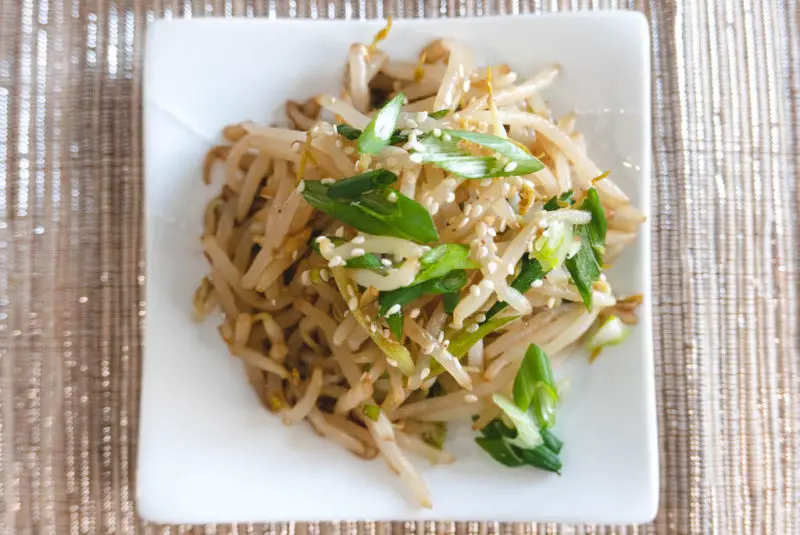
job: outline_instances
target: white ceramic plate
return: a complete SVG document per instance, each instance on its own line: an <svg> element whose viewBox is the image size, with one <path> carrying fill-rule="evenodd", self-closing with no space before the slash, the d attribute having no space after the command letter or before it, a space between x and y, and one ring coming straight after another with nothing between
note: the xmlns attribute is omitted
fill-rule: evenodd
<svg viewBox="0 0 800 535"><path fill-rule="evenodd" d="M147 316L138 467L138 511L147 519L162 522L204 522L355 519L426 519L627 523L648 521L656 514L658 479L650 311L647 305L641 309L639 326L623 345L608 350L590 367L585 354L577 355L556 373L571 377L572 387L559 412L558 434L565 440L563 473L560 477L532 469L506 469L476 447L469 425L451 430L447 446L459 459L453 465L432 467L419 463L433 494L434 509L420 511L382 461L365 462L316 436L306 424L288 428L261 407L246 381L240 363L228 353L216 331L216 319L199 325L191 322L192 293L208 269L199 242L203 206L216 189L202 186L201 161L224 125L248 119L265 122L281 119L286 98L302 99L339 88L347 48L353 41L368 41L381 24L350 21L198 20L156 22L149 28L144 91L147 222ZM430 39L447 35L461 39L475 50L478 64L508 63L524 77L553 61L563 65L563 74L547 95L558 113L577 109L590 152L602 168L611 169L616 180L647 214L649 207L650 145L649 37L644 17L623 12L505 18L397 21L384 47L391 55L411 60ZM648 226L644 224L637 240L608 275L619 294L644 293L650 303L650 243Z"/></svg>

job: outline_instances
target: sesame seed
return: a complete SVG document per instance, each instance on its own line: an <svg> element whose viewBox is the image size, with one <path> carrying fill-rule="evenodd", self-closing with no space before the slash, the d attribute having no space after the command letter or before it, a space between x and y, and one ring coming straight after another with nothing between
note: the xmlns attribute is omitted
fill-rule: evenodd
<svg viewBox="0 0 800 535"><path fill-rule="evenodd" d="M463 228L467 226L470 220L468 217L463 217L459 223L458 227L459 229Z"/></svg>
<svg viewBox="0 0 800 535"><path fill-rule="evenodd" d="M328 238L325 236L317 236L319 237L315 238L315 242L319 244L322 242L327 240Z"/></svg>
<svg viewBox="0 0 800 535"><path fill-rule="evenodd" d="M541 279L537 279L532 282L531 285L532 288L537 288L542 287L544 283Z"/></svg>
<svg viewBox="0 0 800 535"><path fill-rule="evenodd" d="M445 349L447 349L448 348L450 344L450 340L446 340L442 343L442 347Z"/></svg>
<svg viewBox="0 0 800 535"><path fill-rule="evenodd" d="M356 297L351 297L349 301L348 302L348 308L351 310L356 310L356 309L358 305L358 301Z"/></svg>
<svg viewBox="0 0 800 535"><path fill-rule="evenodd" d="M549 226L546 220L542 219L541 221L540 219L537 225L540 228L545 229Z"/></svg>
<svg viewBox="0 0 800 535"><path fill-rule="evenodd" d="M471 323L466 329L467 332L469 333L473 333L477 331L479 327L477 323Z"/></svg>
<svg viewBox="0 0 800 535"><path fill-rule="evenodd" d="M352 259L353 258L362 256L365 254L365 250L362 248L353 248L350 255Z"/></svg>
<svg viewBox="0 0 800 535"><path fill-rule="evenodd" d="M419 308L414 308L409 312L409 316L411 319L415 319L420 315L421 311Z"/></svg>
<svg viewBox="0 0 800 535"><path fill-rule="evenodd" d="M293 251L291 257L293 261L297 259L299 256L299 252L300 251L297 250Z"/></svg>
<svg viewBox="0 0 800 535"><path fill-rule="evenodd" d="M381 260L381 264L386 267L390 267L393 265L392 261L387 258L382 258Z"/></svg>
<svg viewBox="0 0 800 535"><path fill-rule="evenodd" d="M335 233L334 233L336 237L341 238L343 237L344 233L344 228L340 226L336 229Z"/></svg>
<svg viewBox="0 0 800 535"><path fill-rule="evenodd" d="M432 134L437 138L442 136L442 132L441 129L437 128L435 128L432 130Z"/></svg>
<svg viewBox="0 0 800 535"><path fill-rule="evenodd" d="M412 129L416 129L418 127L418 123L414 120L410 118L406 118L405 122L406 126L407 126Z"/></svg>
<svg viewBox="0 0 800 535"><path fill-rule="evenodd" d="M495 286L494 282L491 280L487 279L483 279L480 284L483 288L484 289L490 291L494 290Z"/></svg>
<svg viewBox="0 0 800 535"><path fill-rule="evenodd" d="M383 169L383 164L380 162L378 162L373 165L374 169L378 170Z"/></svg>
<svg viewBox="0 0 800 535"><path fill-rule="evenodd" d="M351 240L351 243L356 244L363 244L365 241L365 237L360 235L355 237Z"/></svg>
<svg viewBox="0 0 800 535"><path fill-rule="evenodd" d="M303 285L307 286L311 285L310 274L308 270L304 270L301 275L301 281Z"/></svg>
<svg viewBox="0 0 800 535"><path fill-rule="evenodd" d="M482 314L478 314L475 318L476 321L480 323L484 322L487 319L485 314L481 313Z"/></svg>
<svg viewBox="0 0 800 535"><path fill-rule="evenodd" d="M470 86L471 88L471 83L469 79L465 79L462 85L462 92L466 93L469 92Z"/></svg>
<svg viewBox="0 0 800 535"><path fill-rule="evenodd" d="M442 140L446 142L448 142L452 140L452 138L449 134L445 133L443 133L442 136Z"/></svg>
<svg viewBox="0 0 800 535"><path fill-rule="evenodd" d="M515 268L513 264L508 264L507 268L507 272L509 275L513 275L515 270Z"/></svg>
<svg viewBox="0 0 800 535"><path fill-rule="evenodd" d="M512 161L513 162L509 162L504 168L504 171L508 173L512 172L516 169L518 165L517 163Z"/></svg>
<svg viewBox="0 0 800 535"><path fill-rule="evenodd" d="M456 187L458 183L455 179L451 178L446 178L448 179L443 180L443 185L447 187L449 189L455 188Z"/></svg>
<svg viewBox="0 0 800 535"><path fill-rule="evenodd" d="M477 285L471 285L469 289L469 291L472 296L479 297L481 294L481 290L479 286Z"/></svg>
<svg viewBox="0 0 800 535"><path fill-rule="evenodd" d="M293 142L291 146L291 150L296 153L302 152L301 151L301 146L302 144L298 141L294 142Z"/></svg>
<svg viewBox="0 0 800 535"><path fill-rule="evenodd" d="M496 262L490 261L487 265L487 269L489 273L490 274L494 274L497 270L498 267Z"/></svg>
<svg viewBox="0 0 800 535"><path fill-rule="evenodd" d="M428 355L432 353L435 349L435 344L430 344L422 348L422 350L423 354Z"/></svg>
<svg viewBox="0 0 800 535"><path fill-rule="evenodd" d="M431 215L434 215L438 213L440 206L438 202L433 202L430 207L429 211Z"/></svg>
<svg viewBox="0 0 800 535"><path fill-rule="evenodd" d="M330 261L328 265L332 268L340 266L345 265L345 262L341 256L337 255L330 260Z"/></svg>
<svg viewBox="0 0 800 535"><path fill-rule="evenodd" d="M393 203L397 202L398 197L396 192L393 191L388 194L387 199L389 202Z"/></svg>
<svg viewBox="0 0 800 535"><path fill-rule="evenodd" d="M399 304L394 304L387 310L386 315L386 316L390 316L399 313L401 310L401 305Z"/></svg>
<svg viewBox="0 0 800 535"><path fill-rule="evenodd" d="M349 297L354 297L355 295L355 291L352 285L348 284L348 285L346 288L346 292Z"/></svg>
<svg viewBox="0 0 800 535"><path fill-rule="evenodd" d="M397 361L396 361L392 359L387 359L387 364L392 367L397 367L398 365Z"/></svg>
<svg viewBox="0 0 800 535"><path fill-rule="evenodd" d="M442 343L444 340L444 332L442 331L440 331L437 339L439 343Z"/></svg>
<svg viewBox="0 0 800 535"><path fill-rule="evenodd" d="M388 329L384 329L383 328L382 333L385 338L390 338L391 336L391 331Z"/></svg>
<svg viewBox="0 0 800 535"><path fill-rule="evenodd" d="M329 280L329 273L327 269L321 269L319 274L321 279L325 282L328 282Z"/></svg>
<svg viewBox="0 0 800 535"><path fill-rule="evenodd" d="M599 277L599 280L604 282L608 280L607 279L606 275L601 273Z"/></svg>
<svg viewBox="0 0 800 535"><path fill-rule="evenodd" d="M496 231L492 228L488 228L487 232L491 237L495 237L496 235Z"/></svg>
<svg viewBox="0 0 800 535"><path fill-rule="evenodd" d="M491 178L489 178L481 180L480 185L480 186L485 187L491 186L493 181Z"/></svg>
<svg viewBox="0 0 800 535"><path fill-rule="evenodd" d="M476 395L472 394L467 394L464 396L464 400L467 402L473 403L478 401L478 397Z"/></svg>
<svg viewBox="0 0 800 535"><path fill-rule="evenodd" d="M428 368L424 368L420 373L420 378L423 380L427 378L430 374L430 369Z"/></svg>
<svg viewBox="0 0 800 535"><path fill-rule="evenodd" d="M478 257L481 259L486 257L489 253L489 249L485 246L481 246L479 250Z"/></svg>
<svg viewBox="0 0 800 535"><path fill-rule="evenodd" d="M474 206L470 203L466 203L464 206L463 212L464 216L469 216L472 211L473 207Z"/></svg>
<svg viewBox="0 0 800 535"><path fill-rule="evenodd" d="M473 217L479 217L483 214L484 210L484 206L482 205L478 205L474 207L474 210Z"/></svg>
<svg viewBox="0 0 800 535"><path fill-rule="evenodd" d="M476 229L477 235L481 237L485 235L487 232L488 228L486 224L482 221L480 222L479 222Z"/></svg>
<svg viewBox="0 0 800 535"><path fill-rule="evenodd" d="M302 193L305 189L305 181L303 180L301 180L298 185L298 192Z"/></svg>
<svg viewBox="0 0 800 535"><path fill-rule="evenodd" d="M370 325L370 330L372 333L376 333L378 329L377 323L373 322Z"/></svg>
<svg viewBox="0 0 800 535"><path fill-rule="evenodd" d="M335 139L335 145L337 148L341 148L343 145L341 139L337 139L336 141Z"/></svg>
<svg viewBox="0 0 800 535"><path fill-rule="evenodd" d="M546 306L547 304L547 308L551 309L554 307L555 303L555 297L550 297L547 301Z"/></svg>
<svg viewBox="0 0 800 535"><path fill-rule="evenodd" d="M421 122L425 121L428 117L428 112L422 111L421 112L417 112L416 117L415 115L417 122Z"/></svg>
<svg viewBox="0 0 800 535"><path fill-rule="evenodd" d="M446 201L447 203L451 203L455 201L456 195L455 197L455 193L451 192L449 192L446 197Z"/></svg>
<svg viewBox="0 0 800 535"><path fill-rule="evenodd" d="M508 183L504 183L501 187L501 195L505 196L506 195L509 193L511 188L509 184Z"/></svg>
<svg viewBox="0 0 800 535"><path fill-rule="evenodd" d="M347 146L349 147L345 147L343 151L346 155L350 155L354 154L355 150L353 147Z"/></svg>
<svg viewBox="0 0 800 535"><path fill-rule="evenodd" d="M409 160L412 162L416 163L420 163L424 160L422 155L417 153L414 153L409 156Z"/></svg>

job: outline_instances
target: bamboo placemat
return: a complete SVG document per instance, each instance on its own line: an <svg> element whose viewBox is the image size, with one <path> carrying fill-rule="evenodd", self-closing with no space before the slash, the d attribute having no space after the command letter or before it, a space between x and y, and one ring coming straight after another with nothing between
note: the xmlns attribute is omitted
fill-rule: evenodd
<svg viewBox="0 0 800 535"><path fill-rule="evenodd" d="M606 0L385 2L224 0L204 1L0 0L0 434L0 530L4 533L347 533L468 534L597 533L800 533L798 334L798 169L800 146L800 6L797 0ZM473 523L361 523L159 527L137 520L133 502L143 301L141 111L142 46L148 22L160 17L235 16L311 17L462 16L605 8L641 9L651 22L653 50L654 202L654 292L656 371L661 463L660 513L653 525L624 527Z"/></svg>

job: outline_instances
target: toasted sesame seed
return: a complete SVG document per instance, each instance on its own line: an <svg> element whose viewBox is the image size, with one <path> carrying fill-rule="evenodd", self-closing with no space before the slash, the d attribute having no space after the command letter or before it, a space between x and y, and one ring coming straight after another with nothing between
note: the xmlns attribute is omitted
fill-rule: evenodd
<svg viewBox="0 0 800 535"><path fill-rule="evenodd" d="M328 282L329 280L329 273L327 269L321 269L319 273L320 277L324 282Z"/></svg>
<svg viewBox="0 0 800 535"><path fill-rule="evenodd" d="M435 350L436 346L435 344L430 344L422 348L422 350L423 354L427 355L431 354Z"/></svg>
<svg viewBox="0 0 800 535"><path fill-rule="evenodd" d="M386 267L391 267L393 264L391 260L387 258L382 258L381 260L381 264Z"/></svg>
<svg viewBox="0 0 800 535"><path fill-rule="evenodd" d="M353 248L350 255L352 259L353 258L362 256L366 253L364 249L362 248Z"/></svg>
<svg viewBox="0 0 800 535"><path fill-rule="evenodd" d="M472 211L473 207L474 206L470 203L466 203L464 206L463 211L464 216L469 216Z"/></svg>
<svg viewBox="0 0 800 535"><path fill-rule="evenodd" d="M542 287L544 283L541 279L537 279L532 282L531 285L532 288L537 288Z"/></svg>
<svg viewBox="0 0 800 535"><path fill-rule="evenodd" d="M380 162L376 162L373 167L374 169L378 170L383 169L383 164Z"/></svg>
<svg viewBox="0 0 800 535"><path fill-rule="evenodd" d="M334 144L337 148L341 148L343 145L342 140L340 139L336 139Z"/></svg>
<svg viewBox="0 0 800 535"><path fill-rule="evenodd" d="M365 241L365 237L360 235L358 235L351 240L351 243L356 244L363 244Z"/></svg>
<svg viewBox="0 0 800 535"><path fill-rule="evenodd" d="M308 286L311 284L310 274L308 270L304 270L301 275L301 281L303 285Z"/></svg>
<svg viewBox="0 0 800 535"><path fill-rule="evenodd" d="M498 267L496 262L490 261L487 265L487 269L490 274L493 274L497 271Z"/></svg>
<svg viewBox="0 0 800 535"><path fill-rule="evenodd" d="M397 201L398 197L396 192L392 191L387 196L387 200L392 203L398 202Z"/></svg>
<svg viewBox="0 0 800 535"><path fill-rule="evenodd" d="M471 323L466 329L467 332L472 333L476 332L477 331L479 327L477 323Z"/></svg>
<svg viewBox="0 0 800 535"><path fill-rule="evenodd" d="M370 325L370 330L372 333L376 333L378 329L377 323L373 322Z"/></svg>
<svg viewBox="0 0 800 535"><path fill-rule="evenodd" d="M419 308L414 308L409 312L409 316L411 319L415 319L420 315L421 311Z"/></svg>
<svg viewBox="0 0 800 535"><path fill-rule="evenodd" d="M518 165L517 163L512 161L505 165L504 170L505 172L509 173L513 172L516 169Z"/></svg>
<svg viewBox="0 0 800 535"><path fill-rule="evenodd" d="M601 273L599 277L599 280L604 282L607 281L607 278L605 274Z"/></svg>
<svg viewBox="0 0 800 535"><path fill-rule="evenodd" d="M356 297L351 297L349 301L348 302L348 307L349 309L355 311L358 305L358 301Z"/></svg>
<svg viewBox="0 0 800 535"><path fill-rule="evenodd" d="M390 316L399 313L401 310L401 305L399 304L394 304L387 310L386 315L386 316Z"/></svg>
<svg viewBox="0 0 800 535"><path fill-rule="evenodd" d="M334 233L335 236L339 238L342 238L344 234L344 228L340 226L341 227L338 227Z"/></svg>

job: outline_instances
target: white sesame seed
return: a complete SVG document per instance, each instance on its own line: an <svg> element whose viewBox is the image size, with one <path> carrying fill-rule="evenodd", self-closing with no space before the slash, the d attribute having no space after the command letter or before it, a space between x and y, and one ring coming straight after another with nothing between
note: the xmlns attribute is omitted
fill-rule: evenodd
<svg viewBox="0 0 800 535"><path fill-rule="evenodd" d="M456 187L458 183L455 179L451 178L445 178L447 179L443 180L443 185L449 189L452 189Z"/></svg>
<svg viewBox="0 0 800 535"><path fill-rule="evenodd" d="M314 126L311 130L310 132L312 137L316 137L319 135L320 131L318 126Z"/></svg>
<svg viewBox="0 0 800 535"><path fill-rule="evenodd" d="M599 280L605 282L607 281L607 278L605 274L601 273L599 277Z"/></svg>
<svg viewBox="0 0 800 535"><path fill-rule="evenodd" d="M427 378L430 374L430 368L424 368L420 373L420 378L423 380Z"/></svg>
<svg viewBox="0 0 800 535"><path fill-rule="evenodd" d="M418 127L418 123L413 119L409 118L406 118L405 122L406 126L412 129L416 129Z"/></svg>
<svg viewBox="0 0 800 535"><path fill-rule="evenodd" d="M353 286L349 284L348 285L346 288L346 294L350 297L354 297L355 295L355 290Z"/></svg>
<svg viewBox="0 0 800 535"><path fill-rule="evenodd" d="M381 264L386 267L390 267L393 265L392 261L387 258L382 258L381 260Z"/></svg>
<svg viewBox="0 0 800 535"><path fill-rule="evenodd" d="M325 236L317 236L319 237L315 238L315 242L319 244L324 241L328 240L329 239Z"/></svg>
<svg viewBox="0 0 800 535"><path fill-rule="evenodd" d="M417 128L416 128L411 131L411 133L418 137L424 134L425 133L421 130Z"/></svg>
<svg viewBox="0 0 800 535"><path fill-rule="evenodd" d="M483 279L480 284L482 288L488 291L490 291L494 290L495 286L494 282L492 280L488 279Z"/></svg>
<svg viewBox="0 0 800 535"><path fill-rule="evenodd" d="M554 307L555 303L555 297L550 297L547 302L547 304L546 302L547 308L551 309Z"/></svg>
<svg viewBox="0 0 800 535"><path fill-rule="evenodd" d="M472 333L476 332L477 331L479 327L477 323L471 323L466 329L467 332Z"/></svg>
<svg viewBox="0 0 800 535"><path fill-rule="evenodd" d="M501 233L505 231L507 227L507 224L505 220L501 220L499 230Z"/></svg>
<svg viewBox="0 0 800 535"><path fill-rule="evenodd" d="M291 257L293 261L297 259L299 256L299 252L300 251L297 250L293 251Z"/></svg>
<svg viewBox="0 0 800 535"><path fill-rule="evenodd" d="M344 233L344 228L340 226L336 229L335 233L334 233L336 237L341 238L343 237Z"/></svg>
<svg viewBox="0 0 800 535"><path fill-rule="evenodd" d="M450 340L446 340L442 343L442 347L445 349L447 349L448 348L450 344Z"/></svg>
<svg viewBox="0 0 800 535"><path fill-rule="evenodd" d="M508 183L504 183L501 187L501 195L505 196L509 193L511 188L509 184Z"/></svg>
<svg viewBox="0 0 800 535"><path fill-rule="evenodd" d="M354 237L351 241L352 244L363 244L365 241L365 237L360 235Z"/></svg>
<svg viewBox="0 0 800 535"><path fill-rule="evenodd" d="M442 140L446 142L448 142L452 140L452 138L449 134L445 133L443 133L442 136Z"/></svg>
<svg viewBox="0 0 800 535"><path fill-rule="evenodd" d="M337 255L330 260L330 261L328 265L332 268L340 266L345 265L345 262L341 256Z"/></svg>
<svg viewBox="0 0 800 535"><path fill-rule="evenodd" d="M428 112L422 111L421 112L417 112L415 117L418 122L422 122L425 121L428 117Z"/></svg>
<svg viewBox="0 0 800 535"><path fill-rule="evenodd" d="M462 85L462 92L466 93L469 92L470 86L471 88L471 83L469 79L465 79Z"/></svg>
<svg viewBox="0 0 800 535"><path fill-rule="evenodd" d="M467 394L463 397L466 402L473 403L478 401L478 397L476 395L472 394Z"/></svg>
<svg viewBox="0 0 800 535"><path fill-rule="evenodd" d="M294 142L293 142L291 146L291 150L296 153L297 153L301 152L301 148L302 144L298 141Z"/></svg>
<svg viewBox="0 0 800 535"><path fill-rule="evenodd" d="M305 181L303 180L301 180L298 185L298 192L302 193L305 189Z"/></svg>
<svg viewBox="0 0 800 535"><path fill-rule="evenodd" d="M372 333L376 333L378 329L377 323L373 322L370 325L370 330Z"/></svg>
<svg viewBox="0 0 800 535"><path fill-rule="evenodd" d="M433 202L430 207L429 211L431 215L434 215L438 213L440 206L438 202Z"/></svg>
<svg viewBox="0 0 800 535"><path fill-rule="evenodd" d="M396 361L392 359L387 359L387 364L392 367L397 367L398 365L397 361ZM385 336L388 337L388 336L389 335Z"/></svg>
<svg viewBox="0 0 800 535"><path fill-rule="evenodd" d="M496 231L492 228L488 228L487 232L490 236L495 237L496 235Z"/></svg>
<svg viewBox="0 0 800 535"><path fill-rule="evenodd" d="M352 259L353 258L362 256L366 253L364 249L362 248L353 248L350 255Z"/></svg>
<svg viewBox="0 0 800 535"><path fill-rule="evenodd" d="M352 155L355 151L356 150L352 147L348 146L349 147L345 147L343 151L346 155Z"/></svg>
<svg viewBox="0 0 800 535"><path fill-rule="evenodd" d="M401 310L401 305L399 304L393 304L387 311L385 315L386 316L390 316L399 313Z"/></svg>
<svg viewBox="0 0 800 535"><path fill-rule="evenodd" d="M517 163L512 161L505 165L504 170L505 172L509 173L513 172L516 169L518 165Z"/></svg>
<svg viewBox="0 0 800 535"><path fill-rule="evenodd" d="M469 289L469 291L472 296L479 297L481 294L481 290L479 286L477 285L471 285Z"/></svg>
<svg viewBox="0 0 800 535"><path fill-rule="evenodd" d="M445 199L447 203L451 203L455 201L456 197L456 196L454 192L449 192L446 197L446 199Z"/></svg>
<svg viewBox="0 0 800 535"><path fill-rule="evenodd" d="M472 211L473 207L474 206L470 203L466 203L464 206L463 212L464 216L469 216Z"/></svg>
<svg viewBox="0 0 800 535"><path fill-rule="evenodd" d="M489 178L481 180L480 185L482 187L487 187L492 185L493 181L491 178Z"/></svg>
<svg viewBox="0 0 800 535"><path fill-rule="evenodd" d="M532 288L537 288L542 287L544 283L543 282L541 279L537 279L532 282L531 285Z"/></svg>
<svg viewBox="0 0 800 535"><path fill-rule="evenodd" d="M481 259L486 257L489 253L489 249L485 246L481 246L479 250L478 257Z"/></svg>
<svg viewBox="0 0 800 535"><path fill-rule="evenodd" d="M343 145L341 139L336 139L335 141L335 145L337 148L341 148Z"/></svg>
<svg viewBox="0 0 800 535"><path fill-rule="evenodd" d="M390 338L391 336L391 331L388 329L383 329L382 333L385 338Z"/></svg>
<svg viewBox="0 0 800 535"><path fill-rule="evenodd" d="M476 228L477 235L482 238L487 232L488 228L486 224L482 221L480 222L479 222Z"/></svg>
<svg viewBox="0 0 800 535"><path fill-rule="evenodd" d="M466 227L469 223L470 219L467 217L463 217L460 221L458 227L460 229Z"/></svg>
<svg viewBox="0 0 800 535"><path fill-rule="evenodd" d="M436 346L435 344L430 344L422 348L422 350L423 354L427 355L431 354L435 350Z"/></svg>
<svg viewBox="0 0 800 535"><path fill-rule="evenodd" d="M310 274L308 270L304 270L301 275L301 281L303 285L307 286L311 285Z"/></svg>
<svg viewBox="0 0 800 535"><path fill-rule="evenodd" d="M437 128L435 128L432 130L432 134L437 138L442 136L442 132L441 129Z"/></svg>
<svg viewBox="0 0 800 535"><path fill-rule="evenodd" d="M485 314L481 313L482 314L478 314L475 318L476 321L480 323L484 322L487 319Z"/></svg>
<svg viewBox="0 0 800 535"><path fill-rule="evenodd" d="M349 301L348 302L348 307L349 309L355 311L358 305L358 301L356 297L351 297Z"/></svg>
<svg viewBox="0 0 800 535"><path fill-rule="evenodd" d="M487 265L487 269L489 273L490 274L494 274L497 270L498 267L496 262L490 261Z"/></svg>
<svg viewBox="0 0 800 535"><path fill-rule="evenodd" d="M440 331L437 339L439 343L442 343L444 340L444 332L442 331Z"/></svg>
<svg viewBox="0 0 800 535"><path fill-rule="evenodd" d="M424 160L422 155L417 153L414 153L409 156L409 160L412 162L416 163L420 163Z"/></svg>
<svg viewBox="0 0 800 535"><path fill-rule="evenodd" d="M388 194L387 199L389 202L393 203L397 202L398 197L396 192L393 191Z"/></svg>
<svg viewBox="0 0 800 535"><path fill-rule="evenodd" d="M544 229L548 228L548 224L546 220L542 219L538 222L537 226L540 228Z"/></svg>
<svg viewBox="0 0 800 535"><path fill-rule="evenodd" d="M507 272L509 275L513 275L515 270L515 268L513 264L508 264L507 268Z"/></svg>
<svg viewBox="0 0 800 535"><path fill-rule="evenodd" d="M319 275L320 273L320 277L324 282L328 282L329 280L329 273L327 269L321 269Z"/></svg>
<svg viewBox="0 0 800 535"><path fill-rule="evenodd" d="M421 311L419 308L414 308L409 312L409 316L411 319L415 319L420 315Z"/></svg>
<svg viewBox="0 0 800 535"><path fill-rule="evenodd" d="M482 205L478 205L474 207L473 216L474 217L479 217L483 214L484 210L484 206Z"/></svg>

